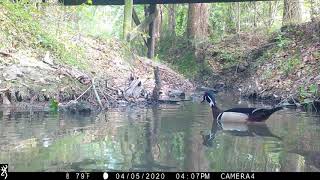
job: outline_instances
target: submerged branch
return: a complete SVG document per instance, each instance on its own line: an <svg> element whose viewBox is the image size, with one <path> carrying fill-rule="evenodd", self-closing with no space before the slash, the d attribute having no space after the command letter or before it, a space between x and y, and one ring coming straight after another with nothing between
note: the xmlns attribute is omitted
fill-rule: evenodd
<svg viewBox="0 0 320 180"><path fill-rule="evenodd" d="M93 78L92 81L92 86L97 100L99 104L99 105L103 111L103 106L100 98L96 89L95 85L94 84L94 79L96 78Z"/></svg>

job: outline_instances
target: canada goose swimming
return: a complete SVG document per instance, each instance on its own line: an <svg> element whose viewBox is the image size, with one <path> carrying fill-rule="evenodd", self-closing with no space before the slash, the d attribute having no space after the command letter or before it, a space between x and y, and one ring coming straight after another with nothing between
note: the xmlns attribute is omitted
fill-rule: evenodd
<svg viewBox="0 0 320 180"><path fill-rule="evenodd" d="M205 100L209 103L212 110L213 118L219 121L226 122L226 121L231 122L262 122L266 120L275 112L283 108L281 107L276 107L271 109L261 108L234 108L227 110L223 111L218 108L216 104L215 98L210 93L206 92L205 93L202 102L206 101Z"/></svg>

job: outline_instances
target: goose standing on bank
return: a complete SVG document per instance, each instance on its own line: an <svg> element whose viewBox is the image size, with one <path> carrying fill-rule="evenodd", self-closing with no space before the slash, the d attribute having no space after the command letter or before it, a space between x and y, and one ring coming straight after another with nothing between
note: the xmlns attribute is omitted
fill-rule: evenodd
<svg viewBox="0 0 320 180"><path fill-rule="evenodd" d="M223 111L218 108L216 104L216 102L214 96L207 92L205 92L202 102L206 101L209 103L212 110L213 118L217 120L217 121L230 122L262 122L266 120L275 112L282 109L282 107L275 107L270 109L262 108L234 108L227 110Z"/></svg>

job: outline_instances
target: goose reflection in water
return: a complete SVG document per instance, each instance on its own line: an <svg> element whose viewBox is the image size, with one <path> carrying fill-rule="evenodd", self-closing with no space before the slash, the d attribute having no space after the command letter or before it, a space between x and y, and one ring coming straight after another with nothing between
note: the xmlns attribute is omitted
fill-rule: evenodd
<svg viewBox="0 0 320 180"><path fill-rule="evenodd" d="M276 139L280 141L283 140L278 136L272 133L269 129L266 123L248 123L228 122L223 122L215 120L213 120L212 125L212 127L210 133L206 135L202 134L203 141L203 145L210 147L214 146L213 145L213 141L219 131L223 132L227 132L233 136L254 137L271 137Z"/></svg>

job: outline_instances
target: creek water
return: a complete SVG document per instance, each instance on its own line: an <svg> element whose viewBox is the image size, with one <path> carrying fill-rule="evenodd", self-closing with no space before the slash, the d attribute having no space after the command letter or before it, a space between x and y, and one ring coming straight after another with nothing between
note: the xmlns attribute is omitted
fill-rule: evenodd
<svg viewBox="0 0 320 180"><path fill-rule="evenodd" d="M241 124L233 125L231 129L215 131L213 140L208 144L204 143L203 135L207 134L211 131L212 121L211 109L207 103L202 104L197 101L180 103L180 105L162 105L151 108L125 107L111 110L94 116L80 116L46 112L17 112L6 109L0 110L0 163L9 163L9 171L146 171L320 171L320 114L305 112L294 109L285 109L275 113L263 124L255 125ZM221 109L236 107L268 107L267 105L243 101L231 94L219 94L217 102Z"/></svg>

